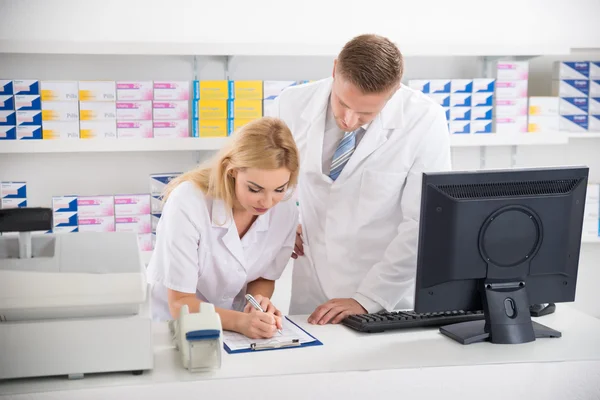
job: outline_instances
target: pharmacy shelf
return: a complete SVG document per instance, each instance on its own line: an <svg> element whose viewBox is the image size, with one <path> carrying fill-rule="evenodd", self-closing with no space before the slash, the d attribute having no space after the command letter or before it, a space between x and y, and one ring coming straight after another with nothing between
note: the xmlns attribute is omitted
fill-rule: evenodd
<svg viewBox="0 0 600 400"><path fill-rule="evenodd" d="M505 134L492 133L490 134L455 134L451 135L451 147L476 147L499 146L520 146L543 145L562 145L567 144L569 140L569 136L561 132L555 133L527 133Z"/></svg>
<svg viewBox="0 0 600 400"><path fill-rule="evenodd" d="M26 140L0 141L0 154L5 153L58 153L81 152L145 152L168 151L210 151L220 149L226 142L228 138L176 138L170 139L164 138L155 138L151 139L99 139L95 140L77 139L53 140Z"/></svg>
<svg viewBox="0 0 600 400"><path fill-rule="evenodd" d="M581 242L584 244L600 244L600 237L582 237L582 238Z"/></svg>
<svg viewBox="0 0 600 400"><path fill-rule="evenodd" d="M0 40L0 53L70 54L137 55L187 55L210 56L327 56L332 57L338 54L343 44L293 43L227 43L209 42L197 43L159 42L120 42L66 41L30 41ZM405 56L527 56L550 55L568 55L571 51L570 46L551 44L527 45L488 44L470 45L435 43L399 43L399 47Z"/></svg>
<svg viewBox="0 0 600 400"><path fill-rule="evenodd" d="M577 133L569 133L569 138L572 139L596 139L600 138L600 132L593 132L589 131L591 132Z"/></svg>

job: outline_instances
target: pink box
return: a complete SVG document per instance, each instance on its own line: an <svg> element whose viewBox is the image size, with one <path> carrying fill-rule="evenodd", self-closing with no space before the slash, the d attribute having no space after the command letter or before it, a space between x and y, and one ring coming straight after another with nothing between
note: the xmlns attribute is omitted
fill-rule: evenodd
<svg viewBox="0 0 600 400"><path fill-rule="evenodd" d="M115 220L114 216L103 216L105 217L79 218L78 222L79 226L79 232L115 232Z"/></svg>
<svg viewBox="0 0 600 400"><path fill-rule="evenodd" d="M190 81L154 81L154 100L189 100L190 88Z"/></svg>
<svg viewBox="0 0 600 400"><path fill-rule="evenodd" d="M152 120L152 101L116 101L116 114L117 120Z"/></svg>
<svg viewBox="0 0 600 400"><path fill-rule="evenodd" d="M114 216L114 196L84 196L82 197L78 197L77 201L78 209L78 214L80 218L109 217Z"/></svg>
<svg viewBox="0 0 600 400"><path fill-rule="evenodd" d="M524 98L504 99L496 99L495 113L497 117L508 117L523 116L528 115L528 98Z"/></svg>
<svg viewBox="0 0 600 400"><path fill-rule="evenodd" d="M146 233L144 234L138 234L138 244L141 251L152 251L153 249L153 236L155 236L151 233Z"/></svg>
<svg viewBox="0 0 600 400"><path fill-rule="evenodd" d="M153 81L118 81L116 84L117 96L117 100L131 101L148 100L153 100Z"/></svg>
<svg viewBox="0 0 600 400"><path fill-rule="evenodd" d="M114 197L115 211L115 216L132 216L137 215L150 214L150 194L138 194L136 195L117 195Z"/></svg>
<svg viewBox="0 0 600 400"><path fill-rule="evenodd" d="M153 124L151 120L147 121L117 121L117 138L122 139L127 139L129 138L136 139L153 138Z"/></svg>
<svg viewBox="0 0 600 400"><path fill-rule="evenodd" d="M158 101L153 102L153 120L184 120L189 118L189 101L172 101L168 102Z"/></svg>
<svg viewBox="0 0 600 400"><path fill-rule="evenodd" d="M131 232L139 234L147 234L152 232L151 225L151 214L146 215L128 216L118 216L115 218L116 232Z"/></svg>
<svg viewBox="0 0 600 400"><path fill-rule="evenodd" d="M498 80L528 80L529 65L529 61L498 61L496 65L496 76Z"/></svg>
<svg viewBox="0 0 600 400"><path fill-rule="evenodd" d="M528 80L517 80L513 81L501 80L496 81L496 99L517 98L527 98L528 90Z"/></svg>
<svg viewBox="0 0 600 400"><path fill-rule="evenodd" d="M189 120L174 120L172 121L153 121L153 130L154 138L182 138L189 137Z"/></svg>

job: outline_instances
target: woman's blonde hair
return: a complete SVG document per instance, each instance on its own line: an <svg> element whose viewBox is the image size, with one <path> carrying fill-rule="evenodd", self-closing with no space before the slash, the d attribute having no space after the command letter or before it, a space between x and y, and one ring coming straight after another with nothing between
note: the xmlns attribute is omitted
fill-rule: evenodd
<svg viewBox="0 0 600 400"><path fill-rule="evenodd" d="M234 207L235 197L235 181L232 173L234 169L256 168L261 169L272 169L287 168L290 172L289 188L295 187L297 183L299 170L299 153L291 132L285 122L279 119L270 117L262 117L245 125L235 132L226 146L211 160L172 180L167 186L163 195L163 201L166 201L173 189L183 182L190 181L196 185L208 196L222 200L230 207Z"/></svg>

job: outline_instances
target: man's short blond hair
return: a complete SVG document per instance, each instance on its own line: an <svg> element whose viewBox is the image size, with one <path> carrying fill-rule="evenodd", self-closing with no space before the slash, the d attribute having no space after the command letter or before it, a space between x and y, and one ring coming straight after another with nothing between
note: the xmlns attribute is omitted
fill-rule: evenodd
<svg viewBox="0 0 600 400"><path fill-rule="evenodd" d="M396 45L387 38L372 34L366 34L355 37L344 46L338 57L336 71L366 94L380 93L388 91L399 84L402 78L404 66L402 54Z"/></svg>

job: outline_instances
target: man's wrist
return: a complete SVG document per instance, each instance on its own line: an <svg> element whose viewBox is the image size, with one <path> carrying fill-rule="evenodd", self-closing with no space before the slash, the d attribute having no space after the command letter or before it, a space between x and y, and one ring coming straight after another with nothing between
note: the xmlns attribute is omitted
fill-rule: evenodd
<svg viewBox="0 0 600 400"><path fill-rule="evenodd" d="M359 293L355 293L352 298L360 304L367 312L368 313L375 313L380 311L384 309L380 304L363 295Z"/></svg>

